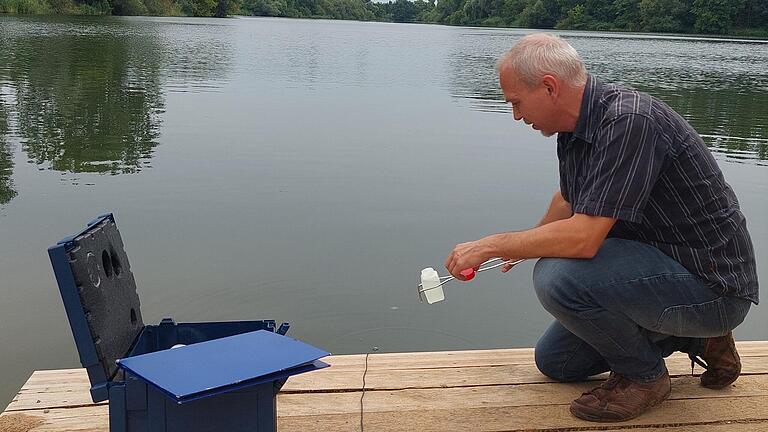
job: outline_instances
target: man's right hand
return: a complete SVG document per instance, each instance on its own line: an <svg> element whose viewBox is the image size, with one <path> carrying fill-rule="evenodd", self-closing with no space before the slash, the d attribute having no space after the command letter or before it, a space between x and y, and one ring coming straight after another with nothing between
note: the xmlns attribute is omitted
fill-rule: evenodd
<svg viewBox="0 0 768 432"><path fill-rule="evenodd" d="M506 264L500 267L502 273L506 273L507 272L514 267L515 264ZM504 257L500 258L504 261L509 261L512 259L510 258Z"/></svg>

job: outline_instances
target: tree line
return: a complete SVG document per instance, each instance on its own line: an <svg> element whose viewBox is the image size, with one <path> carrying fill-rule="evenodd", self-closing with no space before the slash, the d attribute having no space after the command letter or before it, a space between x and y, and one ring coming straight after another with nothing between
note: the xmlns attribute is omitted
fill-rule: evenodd
<svg viewBox="0 0 768 432"><path fill-rule="evenodd" d="M768 1L764 0L416 0L398 0L381 3L364 0L0 0L0 13L38 14L42 13L83 14L212 16L244 15L278 17L344 19L351 20L430 23L453 25L608 31L626 31L736 35L762 37L768 36Z"/></svg>

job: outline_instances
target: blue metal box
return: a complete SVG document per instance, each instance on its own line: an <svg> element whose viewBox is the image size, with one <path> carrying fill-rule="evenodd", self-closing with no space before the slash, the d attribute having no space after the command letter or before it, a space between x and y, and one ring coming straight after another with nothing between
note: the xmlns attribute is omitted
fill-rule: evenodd
<svg viewBox="0 0 768 432"><path fill-rule="evenodd" d="M105 214L91 221L83 231L64 239L48 249L51 261L82 364L86 368L91 384L91 395L94 402L109 400L110 432L174 432L233 431L265 432L276 430L276 395L289 376L329 366L318 360L329 353L297 340L284 336L289 326L284 322L277 330L274 320L196 323L177 323L167 317L157 325L144 325L134 279L113 214Z"/></svg>

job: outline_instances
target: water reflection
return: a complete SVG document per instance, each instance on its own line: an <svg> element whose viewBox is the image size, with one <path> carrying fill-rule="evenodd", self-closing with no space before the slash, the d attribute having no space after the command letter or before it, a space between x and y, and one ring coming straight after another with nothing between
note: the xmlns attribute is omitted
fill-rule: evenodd
<svg viewBox="0 0 768 432"><path fill-rule="evenodd" d="M729 161L765 165L768 158L768 82L768 53L763 42L694 40L675 38L630 39L596 35L585 36L565 33L564 37L579 50L590 71L605 81L622 83L657 96L685 117L696 129L715 153ZM478 30L461 34L449 61L452 70L451 91L453 96L470 101L470 106L479 111L509 113L498 85L495 70L495 59L525 33L512 30L505 33ZM480 35L484 40L483 44L478 41Z"/></svg>
<svg viewBox="0 0 768 432"><path fill-rule="evenodd" d="M3 95L0 93L0 205L7 203L16 196L17 192L14 190L11 176L13 167L12 153L9 144L5 138L7 132L9 128L8 113Z"/></svg>
<svg viewBox="0 0 768 432"><path fill-rule="evenodd" d="M768 92L755 91L747 94L726 89L685 88L672 91L661 89L648 88L643 90L651 92L666 102L687 119L702 136L705 142L715 153L725 156L727 160L737 162L749 162L765 166L768 159L768 112L764 109L768 104Z"/></svg>
<svg viewBox="0 0 768 432"><path fill-rule="evenodd" d="M142 38L139 44L133 39L103 31L97 35L74 35L60 34L55 37L21 34L5 43L9 45L4 51L10 54L0 76L12 90L15 114L11 132L20 140L22 149L33 163L56 170L76 173L85 172L118 174L138 172L144 167L157 143L163 103L159 80L160 58L152 38Z"/></svg>
<svg viewBox="0 0 768 432"><path fill-rule="evenodd" d="M140 24L156 26L159 48L162 54L159 60L162 65L162 80L165 90L172 92L205 92L216 91L226 83L231 69L235 51L233 24L224 20L216 19L196 19L191 21L136 23Z"/></svg>
<svg viewBox="0 0 768 432"><path fill-rule="evenodd" d="M16 196L12 180L13 160L10 142L18 143L30 162L47 169L71 173L129 174L137 173L150 166L150 159L159 141L166 91L192 92L216 90L225 81L232 56L230 26L217 24L209 20L164 22L159 20L75 17L0 18L0 51L4 54L0 67L0 203L6 203Z"/></svg>

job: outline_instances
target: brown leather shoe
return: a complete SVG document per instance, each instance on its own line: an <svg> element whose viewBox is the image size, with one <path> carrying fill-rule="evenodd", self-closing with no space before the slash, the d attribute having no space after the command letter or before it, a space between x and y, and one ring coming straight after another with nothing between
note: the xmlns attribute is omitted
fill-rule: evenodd
<svg viewBox="0 0 768 432"><path fill-rule="evenodd" d="M585 393L580 397L572 402L570 406L570 412L575 416L585 420L599 422L613 422L629 420L636 417L669 397L671 389L671 381L667 372L662 376L653 381L647 382L640 382L631 380L611 371L609 378L600 386Z"/></svg>
<svg viewBox="0 0 768 432"><path fill-rule="evenodd" d="M734 340L731 331L724 336L706 339L703 353L699 356L703 359L704 363L701 362L693 356L691 361L698 363L707 370L701 375L700 380L702 386L712 389L721 389L730 385L739 377L741 370L741 365L740 358L736 349Z"/></svg>

